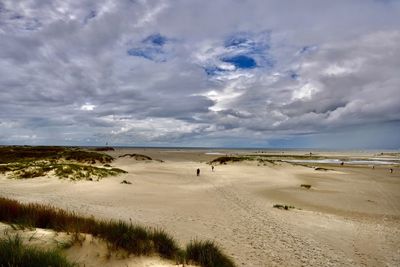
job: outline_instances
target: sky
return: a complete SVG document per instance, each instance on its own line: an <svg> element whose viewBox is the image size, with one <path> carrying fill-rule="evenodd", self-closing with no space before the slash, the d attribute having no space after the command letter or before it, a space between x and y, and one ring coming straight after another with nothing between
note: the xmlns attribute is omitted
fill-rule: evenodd
<svg viewBox="0 0 400 267"><path fill-rule="evenodd" d="M0 0L0 145L73 145L154 146L313 148L362 149L400 149L400 0L212 0Z"/></svg>

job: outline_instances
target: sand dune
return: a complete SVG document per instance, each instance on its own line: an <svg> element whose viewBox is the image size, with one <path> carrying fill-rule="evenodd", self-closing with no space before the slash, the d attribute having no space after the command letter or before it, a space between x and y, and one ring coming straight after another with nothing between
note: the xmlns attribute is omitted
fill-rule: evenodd
<svg viewBox="0 0 400 267"><path fill-rule="evenodd" d="M79 266L94 267L98 266L111 267L123 266L128 267L180 267L175 262L163 259L157 256L141 257L130 255L121 250L109 249L104 241L87 234L80 234L78 238L80 241L74 241L71 247L68 244L75 238L72 233L59 232L55 232L51 230L37 228L35 229L14 229L6 224L0 223L0 237L11 237L18 235L26 245L46 249L68 246L62 250L63 255L65 255L69 261L79 264ZM184 265L189 267L194 265Z"/></svg>

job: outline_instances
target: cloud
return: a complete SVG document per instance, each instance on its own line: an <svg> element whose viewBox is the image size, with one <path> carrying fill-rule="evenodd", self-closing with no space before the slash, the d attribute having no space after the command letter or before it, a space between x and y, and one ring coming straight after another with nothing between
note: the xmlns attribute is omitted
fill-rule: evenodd
<svg viewBox="0 0 400 267"><path fill-rule="evenodd" d="M0 6L0 144L109 144L132 145L267 146L271 145L312 146L323 146L323 142L333 147L335 141L365 131L367 136L357 146L377 146L399 148L400 144L387 137L388 143L371 141L377 133L373 128L382 129L382 136L391 136L398 128L400 117L400 79L397 74L400 56L398 45L400 41L400 5L398 1L336 1L325 3L315 0L308 0L301 3L274 0L258 1L219 0L211 2L178 0L134 1L45 1L32 0L23 2L3 1Z"/></svg>

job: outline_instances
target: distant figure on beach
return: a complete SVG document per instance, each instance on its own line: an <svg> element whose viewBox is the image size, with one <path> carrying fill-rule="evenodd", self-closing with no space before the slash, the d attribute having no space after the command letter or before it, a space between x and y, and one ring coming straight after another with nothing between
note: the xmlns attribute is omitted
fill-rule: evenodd
<svg viewBox="0 0 400 267"><path fill-rule="evenodd" d="M393 173L393 169L391 167L390 169L390 173Z"/></svg>
<svg viewBox="0 0 400 267"><path fill-rule="evenodd" d="M200 174L200 169L198 168L196 172L198 177Z"/></svg>
<svg viewBox="0 0 400 267"><path fill-rule="evenodd" d="M372 168L373 169L376 167L373 165Z"/></svg>
<svg viewBox="0 0 400 267"><path fill-rule="evenodd" d="M340 162L342 163L339 165L343 166L344 164L344 162Z"/></svg>
<svg viewBox="0 0 400 267"><path fill-rule="evenodd" d="M214 172L214 166L212 164L211 169L212 167L212 172Z"/></svg>

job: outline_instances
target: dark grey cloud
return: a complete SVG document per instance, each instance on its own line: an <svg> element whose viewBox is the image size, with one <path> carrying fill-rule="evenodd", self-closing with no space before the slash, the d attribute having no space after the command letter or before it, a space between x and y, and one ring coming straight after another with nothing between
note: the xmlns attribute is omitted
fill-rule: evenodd
<svg viewBox="0 0 400 267"><path fill-rule="evenodd" d="M321 1L317 0L297 1L240 1L236 0L198 1L177 0L135 1L42 1L36 0L14 1L0 1L0 144L102 144L106 142L124 145L233 145L237 146L290 145L323 146L322 141L337 136L353 136L363 129L372 136L377 132L372 130L382 124L382 136L392 136L398 128L400 117L400 79L397 73L400 65L400 1L359 0ZM371 142L373 138L365 137L363 146L387 146L382 142ZM386 138L393 148L399 147L400 143Z"/></svg>

